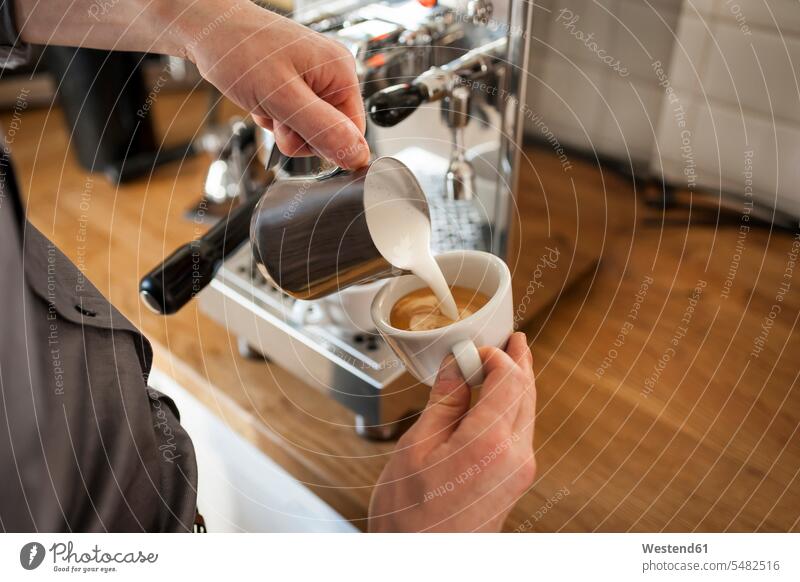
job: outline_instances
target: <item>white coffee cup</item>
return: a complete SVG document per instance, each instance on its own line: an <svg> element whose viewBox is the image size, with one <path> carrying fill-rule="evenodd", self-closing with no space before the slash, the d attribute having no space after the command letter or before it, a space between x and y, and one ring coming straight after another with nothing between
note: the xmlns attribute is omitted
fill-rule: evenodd
<svg viewBox="0 0 800 582"><path fill-rule="evenodd" d="M482 364L477 347L490 346L503 348L513 331L513 315L511 277L508 267L502 259L489 253L479 251L466 250L443 253L435 258L448 284L476 290L490 298L487 304L475 313L462 320L441 328L422 331L401 330L390 325L390 312L396 302L409 293L426 286L421 279L413 275L406 275L390 280L380 291L372 302L371 312L373 321L377 329L405 364L410 373L423 383L433 385L443 359L451 352L455 357L462 374L470 386L479 386L483 381Z"/></svg>

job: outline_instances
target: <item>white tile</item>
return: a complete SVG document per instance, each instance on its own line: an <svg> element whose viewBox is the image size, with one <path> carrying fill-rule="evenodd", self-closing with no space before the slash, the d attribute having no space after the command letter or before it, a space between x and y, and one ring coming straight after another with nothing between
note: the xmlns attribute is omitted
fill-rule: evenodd
<svg viewBox="0 0 800 582"><path fill-rule="evenodd" d="M711 37L702 20L696 15L684 12L681 17L677 29L677 36L674 40L671 57L669 64L669 75L671 84L676 88L698 93L700 92L700 82L703 77L707 58L707 48L711 42Z"/></svg>
<svg viewBox="0 0 800 582"><path fill-rule="evenodd" d="M800 38L787 38L783 40L777 37L753 32L755 50L766 80L766 86L769 92L769 98L776 115L784 119L800 122L800 55ZM764 81L759 70L759 75L754 84L763 84ZM765 103L762 110L769 111L769 104ZM750 102L751 107L757 104Z"/></svg>
<svg viewBox="0 0 800 582"><path fill-rule="evenodd" d="M767 100L765 88L751 42L742 40L741 33L735 28L726 24L714 24L714 43L710 45L707 70L703 77L702 88L710 98L721 99L728 103L738 104L741 99L743 105L762 109ZM768 44L770 39L768 37L762 45ZM771 58L775 58L774 50L773 53ZM766 57L766 52L762 55Z"/></svg>
<svg viewBox="0 0 800 582"><path fill-rule="evenodd" d="M553 132L561 145L577 149L583 151L595 151L598 147L598 137L589 133L587 129L574 124L572 125L562 125L558 123L547 122L546 126L532 127L526 129L526 135L540 140L548 138L543 138L542 131L546 128Z"/></svg>
<svg viewBox="0 0 800 582"><path fill-rule="evenodd" d="M744 127L747 133L747 139L753 152L752 165L752 180L755 200L768 208L774 208L800 217L800 194L795 187L800 181L800 166L797 162L800 157L800 127L787 125L773 125L770 119L753 115L745 117L743 121L736 110L717 108L714 115L720 146L720 156L721 180L723 189L743 196L745 186L744 169ZM712 186L718 183L718 177L711 171L704 178Z"/></svg>
<svg viewBox="0 0 800 582"><path fill-rule="evenodd" d="M682 0L684 11L695 14L695 13L712 14L715 9L715 0Z"/></svg>
<svg viewBox="0 0 800 582"><path fill-rule="evenodd" d="M666 179L674 175L664 168L672 153L678 151L678 147L675 147L677 132L673 125L672 117L667 104L662 100L659 109L658 115L654 122L656 129L656 138L651 148L651 156L650 169L658 175L664 170Z"/></svg>
<svg viewBox="0 0 800 582"><path fill-rule="evenodd" d="M578 37L586 38L591 34L591 42L596 42L598 47L610 52L613 39L611 30L612 16L599 5L590 0L556 0L549 21L549 42L553 48L575 59L600 62L596 54L591 51Z"/></svg>
<svg viewBox="0 0 800 582"><path fill-rule="evenodd" d="M680 102L685 112L685 127L679 126L675 115L674 106L665 99L661 102L657 133L658 138L653 146L651 168L658 173L661 166L665 166L666 177L670 182L683 187L687 186L687 180L683 172L686 166L682 159L682 131L688 130L692 136L696 133L696 123L699 113L699 104L688 97ZM670 160L677 160L678 164L670 164ZM693 144L694 138L689 141Z"/></svg>
<svg viewBox="0 0 800 582"><path fill-rule="evenodd" d="M760 153L769 151L761 139L762 135L756 129L751 121L736 114L734 110L713 103L710 108L704 103L698 110L698 115L692 131L693 151L699 174L706 180L713 184L718 183L721 178L736 180L740 177L743 171L746 150L752 148Z"/></svg>
<svg viewBox="0 0 800 582"><path fill-rule="evenodd" d="M800 126L784 124L776 125L774 133L772 124L770 120L761 120L764 136L764 141L770 144L768 151L777 151L777 164L769 164L770 159L765 157L760 150L756 150L754 164L754 172L756 181L757 193L768 206L775 200L777 208L796 216L800 216L800 191L796 188L800 181ZM760 158L765 166L762 172ZM777 146L773 144L777 135Z"/></svg>
<svg viewBox="0 0 800 582"><path fill-rule="evenodd" d="M692 150L696 165L697 187L713 191L721 190L742 195L745 187L745 151L753 150L752 173L754 198L767 207L774 207L800 217L800 194L795 187L800 181L800 126L785 124L773 126L771 120L757 115L742 117L736 109L717 104L712 109L693 106L690 125ZM663 165L665 177L671 182L681 186L686 186L685 170L686 162L681 156L679 131L671 130L665 119L659 137L660 161L654 151L651 169L657 172Z"/></svg>
<svg viewBox="0 0 800 582"><path fill-rule="evenodd" d="M542 87L539 92L541 104L547 111L550 103L557 104L554 111L562 111L566 108L574 110L564 116L556 116L573 122L576 117L586 125L590 125L591 121L595 119L601 102L607 73L603 70L593 66L588 66L582 63L565 61L556 57L546 62L542 78Z"/></svg>
<svg viewBox="0 0 800 582"><path fill-rule="evenodd" d="M654 6L658 11L671 12L679 12L684 4L684 0L647 0L650 4Z"/></svg>
<svg viewBox="0 0 800 582"><path fill-rule="evenodd" d="M735 24L738 29L744 32L759 30L763 32L771 30L777 32L778 28L784 34L797 35L800 31L800 6L796 0L760 0L756 1L748 0L718 0L714 12L721 19Z"/></svg>
<svg viewBox="0 0 800 582"><path fill-rule="evenodd" d="M603 104L600 115L602 119L600 134L605 142L604 153L616 156L624 160L630 159L638 163L649 161L657 129L663 92L658 87L643 82L611 78L604 96L609 104Z"/></svg>
<svg viewBox="0 0 800 582"><path fill-rule="evenodd" d="M665 63L669 61L674 40L674 31L678 18L678 10L669 12L656 5L648 5L638 0L622 0L615 15L619 20L612 23L614 40L610 54L619 59L631 74L643 77L652 77L652 61L660 60Z"/></svg>
<svg viewBox="0 0 800 582"><path fill-rule="evenodd" d="M596 67L577 67L575 63L566 62L555 54L545 63L544 72L540 85L536 91L536 100L530 103L532 110L540 115L543 122L552 129L557 127L565 130L564 135L568 134L572 144L581 147L591 145L591 141L600 129L600 120L599 113L602 102L604 79L604 72L600 72ZM527 120L526 129L534 136L541 128Z"/></svg>
<svg viewBox="0 0 800 582"><path fill-rule="evenodd" d="M552 23L552 12L553 0L548 0L544 1L538 1L533 5L532 26L532 30L530 40L530 48L529 65L528 70L537 75L541 75L543 64L552 50L549 46L550 27Z"/></svg>
<svg viewBox="0 0 800 582"><path fill-rule="evenodd" d="M703 85L709 95L736 106L741 102L743 107L769 115L771 107L779 118L800 122L800 97L795 79L800 79L800 40L788 39L786 47L779 37L761 32L755 32L745 40L737 28L729 24L721 23L715 26L715 37L719 46L712 46Z"/></svg>

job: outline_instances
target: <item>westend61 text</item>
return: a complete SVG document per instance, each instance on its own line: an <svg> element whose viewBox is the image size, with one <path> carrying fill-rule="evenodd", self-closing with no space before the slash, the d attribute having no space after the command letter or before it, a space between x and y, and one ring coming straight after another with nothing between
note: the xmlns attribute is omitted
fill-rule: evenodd
<svg viewBox="0 0 800 582"><path fill-rule="evenodd" d="M643 553L671 553L675 554L692 553L708 553L708 549L707 544L703 544L695 543L696 544L680 545L666 545L642 544Z"/></svg>

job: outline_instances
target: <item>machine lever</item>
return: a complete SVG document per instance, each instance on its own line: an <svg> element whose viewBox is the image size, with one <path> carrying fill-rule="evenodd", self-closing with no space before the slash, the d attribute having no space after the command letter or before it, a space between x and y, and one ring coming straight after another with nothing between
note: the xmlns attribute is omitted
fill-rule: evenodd
<svg viewBox="0 0 800 582"><path fill-rule="evenodd" d="M404 83L389 87L375 94L368 100L367 109L371 120L377 125L383 127L393 127L408 117L423 103L428 99L427 91L424 85L418 84Z"/></svg>
<svg viewBox="0 0 800 582"><path fill-rule="evenodd" d="M485 75L489 69L491 60L502 57L507 47L507 38L502 38L479 47L440 67L433 67L419 76L412 82L391 86L376 93L368 100L367 111L372 121L377 125L383 127L393 127L411 115L422 103L437 101L449 96L460 81L473 81Z"/></svg>
<svg viewBox="0 0 800 582"><path fill-rule="evenodd" d="M178 311L212 280L223 260L248 240L251 216L260 196L251 196L218 222L203 236L176 249L171 255L142 278L140 282L140 298L153 311L162 315L169 315Z"/></svg>

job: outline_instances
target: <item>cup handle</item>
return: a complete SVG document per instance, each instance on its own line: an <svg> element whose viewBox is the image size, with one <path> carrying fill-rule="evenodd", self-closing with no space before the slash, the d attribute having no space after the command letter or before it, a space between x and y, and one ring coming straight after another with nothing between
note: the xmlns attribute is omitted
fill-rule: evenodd
<svg viewBox="0 0 800 582"><path fill-rule="evenodd" d="M477 387L483 383L484 377L482 366L482 361L476 346L472 340L463 340L453 345L451 349L461 372L470 387Z"/></svg>

